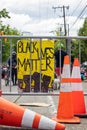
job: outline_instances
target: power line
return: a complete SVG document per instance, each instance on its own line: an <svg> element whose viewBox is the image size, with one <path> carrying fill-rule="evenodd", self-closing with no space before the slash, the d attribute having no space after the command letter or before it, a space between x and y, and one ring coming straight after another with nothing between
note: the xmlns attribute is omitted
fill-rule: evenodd
<svg viewBox="0 0 87 130"><path fill-rule="evenodd" d="M84 19L87 17L87 10L86 8L83 14L83 15L79 18Z"/></svg>
<svg viewBox="0 0 87 130"><path fill-rule="evenodd" d="M71 29L76 23L82 14L85 10L87 6L87 5L86 5L81 12L75 21L72 25L69 30L71 30Z"/></svg>
<svg viewBox="0 0 87 130"><path fill-rule="evenodd" d="M73 16L74 12L76 12L76 11L79 7L83 0L80 0L80 1L74 10L70 16Z"/></svg>

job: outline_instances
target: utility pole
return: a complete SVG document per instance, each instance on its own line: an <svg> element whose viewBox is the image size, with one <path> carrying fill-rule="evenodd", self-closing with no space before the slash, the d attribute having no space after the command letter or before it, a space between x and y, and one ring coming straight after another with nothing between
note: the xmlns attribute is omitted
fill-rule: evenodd
<svg viewBox="0 0 87 130"><path fill-rule="evenodd" d="M64 24L64 36L68 36L67 35L66 22L66 18L65 9L69 9L69 6L60 6L56 7L52 7L52 9L54 9L54 11L57 9L61 8L62 10L63 8L63 12ZM68 50L69 51L67 39L66 40L66 50L69 54ZM69 30L68 29L68 31L69 31Z"/></svg>
<svg viewBox="0 0 87 130"><path fill-rule="evenodd" d="M63 9L63 13L64 23L64 36L68 35L67 34L66 25L66 21L65 16L66 18L65 12L65 8L68 9L69 9L69 6L59 6L57 7L53 7L51 8L55 10L54 11L59 8Z"/></svg>
<svg viewBox="0 0 87 130"><path fill-rule="evenodd" d="M65 29L64 33L65 31L65 37L67 35L66 26L65 14L65 6L63 6L63 11L64 23L64 31Z"/></svg>

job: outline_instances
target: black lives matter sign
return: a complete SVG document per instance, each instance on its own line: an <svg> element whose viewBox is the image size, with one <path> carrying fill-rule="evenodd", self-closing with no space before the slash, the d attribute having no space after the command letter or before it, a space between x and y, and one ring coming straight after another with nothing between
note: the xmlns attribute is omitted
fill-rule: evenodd
<svg viewBox="0 0 87 130"><path fill-rule="evenodd" d="M35 41L23 40L19 40L17 44L17 56L18 72L18 87L24 91L27 92L29 92L33 90L35 92L40 92L40 91L44 92L48 92L49 89L52 89L52 83L54 79L54 42L50 40L43 40L41 43L39 40Z"/></svg>

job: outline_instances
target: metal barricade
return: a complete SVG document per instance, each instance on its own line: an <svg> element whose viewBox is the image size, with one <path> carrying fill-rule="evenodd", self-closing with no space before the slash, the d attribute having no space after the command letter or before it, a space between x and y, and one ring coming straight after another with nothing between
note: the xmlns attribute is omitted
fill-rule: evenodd
<svg viewBox="0 0 87 130"><path fill-rule="evenodd" d="M10 57L12 54L12 48L13 50L12 45L12 40L15 39L21 40L24 39L30 39L30 43L32 40L39 40L40 42L40 50L41 52L42 45L42 41L43 39L47 39L55 41L56 40L60 40L60 43L62 39L68 42L65 43L67 43L66 46L67 51L71 58L71 41L72 39L76 39L79 40L79 45L78 52L79 50L78 56L80 63L81 61L81 51L80 44L80 40L87 40L87 37L81 36L73 37L75 36L8 36L4 35L6 36L0 36L0 77L3 77L2 76L2 68L1 70L2 62L2 48L3 42L2 44L2 39L6 38L10 39L10 44L9 42L10 46ZM3 79L2 81L2 78L0 78L0 89L2 90L2 94L5 95L10 95L8 94L13 95L58 95L59 91L58 90L56 91L57 90L50 91L46 93L47 92L42 93L44 92L41 92L41 81L40 84L40 92L37 93L33 92L29 91L31 92L18 92L18 86L14 87L16 86L12 86L11 81L11 66L10 69L10 80L9 84L10 82L9 86L5 86L4 81ZM41 55L40 58L40 82L41 80L41 61L42 63L41 59ZM30 77L30 87L31 85L31 75ZM12 66L12 61L11 64ZM31 58L31 55L30 56Z"/></svg>

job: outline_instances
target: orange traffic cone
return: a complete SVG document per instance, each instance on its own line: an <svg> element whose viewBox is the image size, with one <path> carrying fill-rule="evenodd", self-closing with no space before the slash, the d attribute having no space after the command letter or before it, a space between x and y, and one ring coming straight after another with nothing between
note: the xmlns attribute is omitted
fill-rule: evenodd
<svg viewBox="0 0 87 130"><path fill-rule="evenodd" d="M57 121L57 122L72 123L80 123L80 119L78 117L74 117L73 107L72 96L72 92L70 80L70 64L69 57L68 55L64 57L64 63L62 76L61 81L60 93L59 100L57 115L51 119L53 119Z"/></svg>
<svg viewBox="0 0 87 130"><path fill-rule="evenodd" d="M20 106L17 105L8 101L3 98L0 97L0 125L14 126L19 127L24 127L31 128L47 130L63 130L65 129L65 125L58 123L48 118L34 112L28 109L25 109Z"/></svg>
<svg viewBox="0 0 87 130"><path fill-rule="evenodd" d="M74 58L73 69L72 69L71 84L72 88L73 100L74 110L74 114L80 117L87 117L85 106L84 96L82 88L82 83L80 71L80 64L78 58Z"/></svg>

